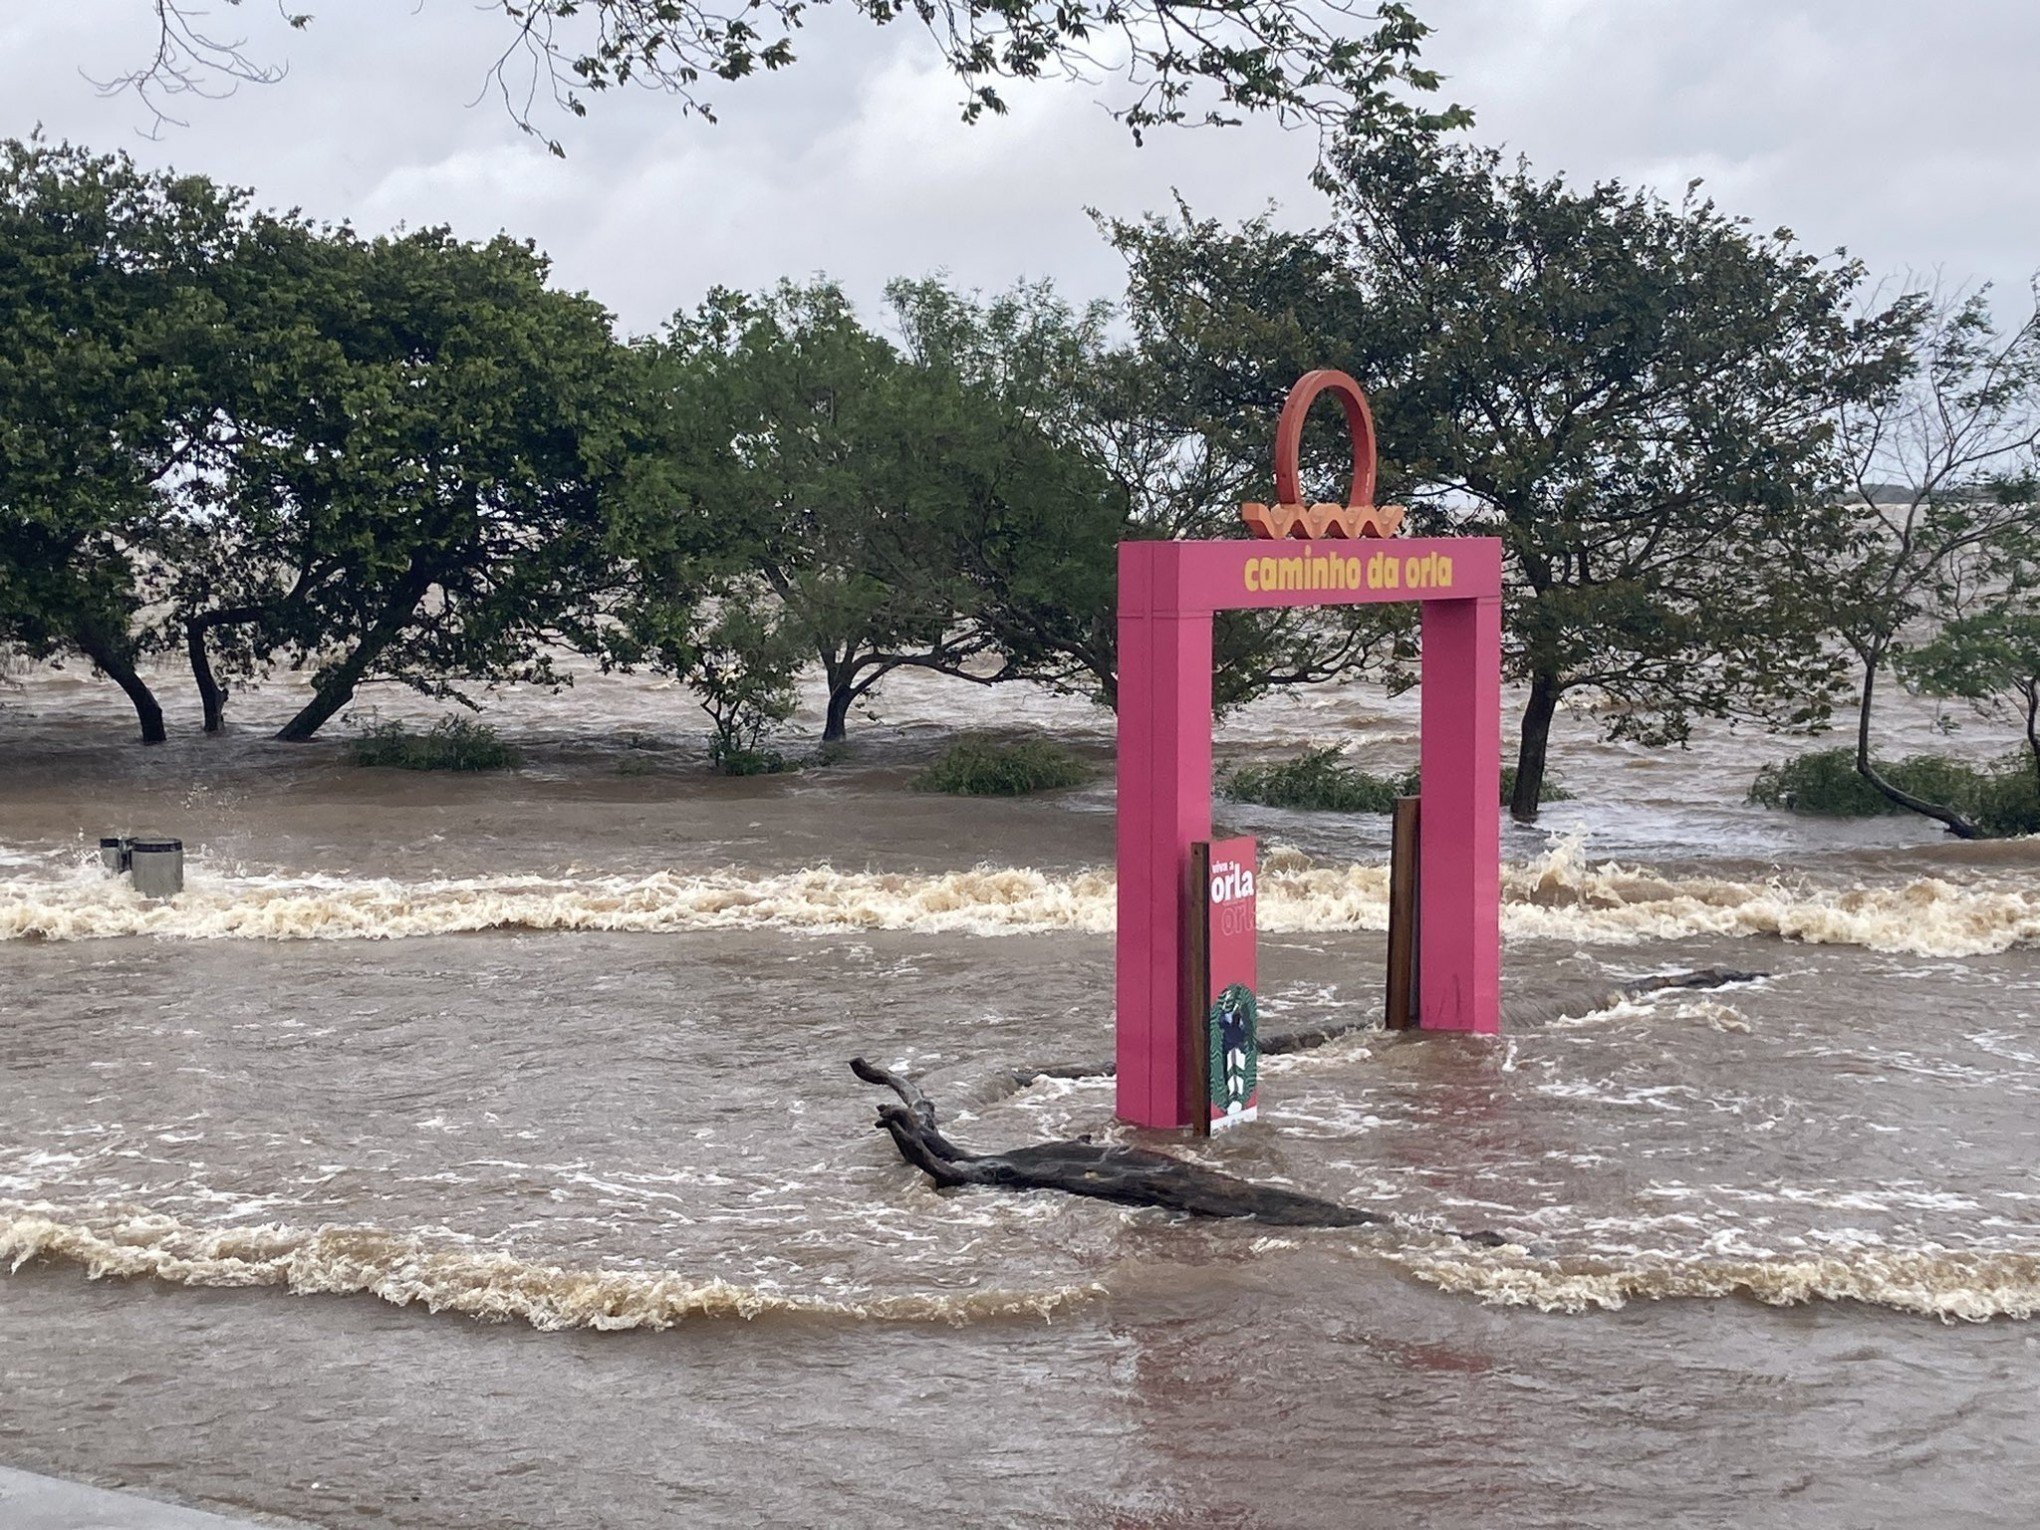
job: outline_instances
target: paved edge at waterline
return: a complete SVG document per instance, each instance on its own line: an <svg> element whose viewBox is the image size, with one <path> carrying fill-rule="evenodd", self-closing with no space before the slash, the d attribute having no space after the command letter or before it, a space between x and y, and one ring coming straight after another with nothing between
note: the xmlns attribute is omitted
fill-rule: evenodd
<svg viewBox="0 0 2040 1530"><path fill-rule="evenodd" d="M263 1530L253 1521L232 1518L127 1494L114 1492L0 1466L0 1524L11 1530ZM271 1520L269 1526L295 1522Z"/></svg>

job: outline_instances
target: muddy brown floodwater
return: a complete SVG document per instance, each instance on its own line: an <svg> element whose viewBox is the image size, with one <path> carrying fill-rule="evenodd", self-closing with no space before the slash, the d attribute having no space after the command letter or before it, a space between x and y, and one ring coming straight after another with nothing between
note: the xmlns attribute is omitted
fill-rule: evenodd
<svg viewBox="0 0 2040 1530"><path fill-rule="evenodd" d="M2040 1176L2040 844L1955 845L1906 820L1812 823L1740 805L1754 765L1792 746L1717 730L1683 753L1603 746L1574 718L1553 754L1574 793L1537 832L1505 829L1505 1036L1359 1035L1264 1064L1265 1123L1203 1145L1147 1138L1230 1171L1390 1212L1393 1228L1313 1232L1186 1221L1048 1194L936 1193L871 1127L876 1096L843 1066L857 1052L922 1077L959 1140L984 1148L1116 1127L1107 1078L1002 1084L1005 1069L1110 1054L1110 719L1063 698L902 678L843 763L782 778L710 780L685 692L618 676L491 698L488 716L525 750L516 772L461 778L354 769L333 742L279 747L260 727L292 705L282 686L235 698L236 732L139 750L111 686L46 669L14 677L0 708L0 1461L234 1512L329 1527L770 1525L2027 1526L2040 1520ZM1220 805L1221 824L1262 838L1265 1024L1283 1029L1367 1016L1379 1007L1385 824ZM1100 762L1098 783L1033 801L964 802L907 791L917 765L968 725L1051 728ZM1344 739L1380 768L1414 756L1414 702L1356 688L1264 702L1221 732L1220 756ZM97 870L97 835L180 833L190 854L186 894L151 907ZM1630 977L1702 965L1763 970L1762 982L1626 1001L1605 997ZM1916 709L1895 748L1931 745L1937 718ZM1441 1235L1477 1227L1513 1240L1489 1251ZM2006 741L1973 725L1956 737L1979 755ZM429 718L429 704L395 697L381 715Z"/></svg>

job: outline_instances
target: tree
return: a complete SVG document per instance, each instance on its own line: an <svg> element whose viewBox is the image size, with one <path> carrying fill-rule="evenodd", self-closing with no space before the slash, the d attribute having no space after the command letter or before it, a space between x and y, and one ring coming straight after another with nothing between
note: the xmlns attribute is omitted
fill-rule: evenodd
<svg viewBox="0 0 2040 1530"><path fill-rule="evenodd" d="M2040 785L2040 615L2034 611L2030 589L2016 605L2006 601L1979 615L1957 618L1942 629L1931 642L1898 655L1898 667L1908 682L1929 693L1966 699L1986 715L2016 714L2021 721L2036 780Z"/></svg>
<svg viewBox="0 0 2040 1530"><path fill-rule="evenodd" d="M958 568L970 590L962 603L967 621L1004 659L991 681L1019 677L1116 705L1116 546L1122 540L1222 534L1238 527L1237 511L1265 461L1267 435L1255 442L1250 465L1238 410L1208 418L1187 405L1179 376L1143 331L1131 345L1108 340L1112 310L1102 303L1075 310L1045 284L1023 286L989 299L957 294L938 281L901 282L887 289L910 358L947 380L962 408L949 461L965 492L952 532ZM1369 612L1222 612L1214 628L1214 705L1222 713L1278 686L1331 678L1359 664L1382 629Z"/></svg>
<svg viewBox="0 0 2040 1530"><path fill-rule="evenodd" d="M441 229L365 241L339 229L295 250L302 264L269 272L301 305L264 330L291 340L278 348L265 395L276 407L244 433L219 492L232 518L207 530L210 606L199 607L185 578L184 622L256 623L263 657L271 648L312 673L313 695L277 736L308 740L371 679L462 699L461 682L511 679L555 683L554 648L598 648L604 601L619 580L603 492L626 448L619 357L605 310L588 298L547 288L548 262L530 246L505 238L468 245Z"/></svg>
<svg viewBox="0 0 2040 1530"><path fill-rule="evenodd" d="M1850 318L1861 269L1801 253L1786 232L1762 234L1693 196L1677 206L1611 182L1578 189L1483 149L1394 136L1342 140L1320 177L1338 216L1326 229L1294 236L1251 224L1237 235L1185 218L1115 229L1153 327L1173 337L1213 412L1309 365L1339 365L1370 386L1393 497L1409 499L1418 528L1500 535L1508 572L1505 663L1530 690L1520 726L1512 813L1527 820L1540 806L1551 721L1569 692L1596 695L1610 736L1681 742L1698 714L1800 724L1821 716L1833 678L1816 615L1787 598L1786 571L1833 533L1835 409L1873 395L1896 373L1909 310Z"/></svg>
<svg viewBox="0 0 2040 1530"><path fill-rule="evenodd" d="M656 352L668 469L663 485L714 524L713 550L699 559L715 579L752 572L771 590L821 666L828 692L824 740L843 739L850 710L893 671L906 665L958 673L986 646L959 625L962 591L948 541L948 508L959 491L944 430L956 412L928 377L862 325L839 288L821 281L803 288L787 282L758 299L719 290L693 314L677 317Z"/></svg>
<svg viewBox="0 0 2040 1530"><path fill-rule="evenodd" d="M1427 30L1399 0L1130 0L856 0L856 9L877 26L907 17L920 21L963 88L965 121L1007 110L1001 82L1119 75L1129 93L1113 110L1138 138L1148 127L1188 123L1229 124L1257 111L1325 126L1355 120L1454 125L1466 117L1457 107L1429 115L1408 102L1437 88L1437 76L1416 63ZM828 0L755 0L723 9L663 0L487 0L505 21L505 45L485 73L513 121L533 135L538 102L547 96L573 117L585 116L588 96L628 84L661 91L713 122L707 88L794 64L793 40L809 8ZM181 0L135 0L154 11L154 48L137 68L99 84L104 92L134 91L159 128L173 122L176 97L219 95L243 82L274 83L284 71L250 53L246 40L216 31L202 8ZM281 8L287 26L303 31L314 14Z"/></svg>
<svg viewBox="0 0 2040 1530"><path fill-rule="evenodd" d="M162 708L137 666L152 641L142 617L144 582L159 570L155 548L178 495L216 471L231 440L216 407L227 315L215 274L249 232L245 195L196 178L142 172L128 159L35 140L0 143L0 634L36 658L79 654L120 685L134 705L145 744L165 738Z"/></svg>
<svg viewBox="0 0 2040 1530"><path fill-rule="evenodd" d="M708 757L717 771L734 776L776 772L784 766L781 755L762 746L767 733L793 716L798 700L798 676L805 655L803 634L756 578L739 578L713 591L703 609L708 613L693 639L689 673L714 730Z"/></svg>
<svg viewBox="0 0 2040 1530"><path fill-rule="evenodd" d="M1820 571L1806 586L1855 660L1859 680L1856 771L1889 801L1938 821L1960 838L1977 837L1980 829L1964 813L1901 788L1877 768L1872 751L1874 709L1881 675L1922 624L1952 624L1933 653L1920 659L1918 673L1966 695L2001 689L2006 665L2017 668L2026 616L2017 602L2030 602L2036 544L2040 546L2040 495L2030 474L2040 442L2040 307L2009 333L1999 330L1985 292L1946 298L1916 292L1901 299L1920 318L1903 376L1873 397L1849 401L1840 412L1840 438L1850 471L1847 555Z"/></svg>

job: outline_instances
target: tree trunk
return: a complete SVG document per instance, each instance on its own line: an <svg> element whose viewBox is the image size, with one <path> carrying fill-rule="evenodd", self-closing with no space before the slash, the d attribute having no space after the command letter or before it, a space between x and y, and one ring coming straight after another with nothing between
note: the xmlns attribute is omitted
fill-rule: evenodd
<svg viewBox="0 0 2040 1530"><path fill-rule="evenodd" d="M246 605L219 609L186 619L188 657L204 711L204 731L209 734L219 732L223 724L223 709L229 693L227 687L218 680L209 659L206 635L213 629L224 626L243 625L256 621L266 614L263 606Z"/></svg>
<svg viewBox="0 0 2040 1530"><path fill-rule="evenodd" d="M1539 812L1547 762L1548 735L1562 689L1556 676L1545 671L1533 675L1530 695L1521 722L1517 767L1509 808L1512 819L1524 823L1535 822Z"/></svg>
<svg viewBox="0 0 2040 1530"><path fill-rule="evenodd" d="M280 741L295 742L307 741L348 703L373 662L403 631L431 582L415 575L397 593L375 625L363 638L338 669L317 687L313 699L274 736Z"/></svg>
<svg viewBox="0 0 2040 1530"><path fill-rule="evenodd" d="M167 739L162 710L148 685L139 677L129 655L99 632L87 629L74 635L79 648L101 671L116 682L128 696L137 713L142 744L159 744Z"/></svg>
<svg viewBox="0 0 2040 1530"><path fill-rule="evenodd" d="M2021 683L2025 707L2025 732L2036 775L2036 783L2040 783L2040 679Z"/></svg>
<svg viewBox="0 0 2040 1530"><path fill-rule="evenodd" d="M933 1104L912 1082L858 1058L849 1065L860 1079L892 1089L903 1103L879 1106L877 1126L889 1134L904 1159L929 1175L939 1187L980 1186L1017 1190L1052 1189L1127 1205L1151 1206L1194 1216L1253 1219L1273 1225L1300 1227L1351 1227L1387 1224L1387 1216L1274 1186L1260 1185L1168 1155L1122 1144L1098 1144L1085 1139L1044 1143L1000 1153L979 1154L956 1146L940 1133ZM1506 1240L1491 1232L1455 1235L1482 1246L1498 1246Z"/></svg>
<svg viewBox="0 0 2040 1530"><path fill-rule="evenodd" d="M845 683L840 683L831 673L823 739L824 744L844 741L847 730L847 715L860 692Z"/></svg>
<svg viewBox="0 0 2040 1530"><path fill-rule="evenodd" d="M203 731L209 735L221 731L226 692L217 679L210 664L206 646L206 624L198 619L189 619L187 623L187 646L189 659L203 708Z"/></svg>
<svg viewBox="0 0 2040 1530"><path fill-rule="evenodd" d="M1879 652L1865 659L1863 687L1859 710L1856 768L1859 775L1889 801L1941 823L1954 835L1965 840L1984 837L1979 828L1950 807L1929 802L1903 790L1880 775L1872 762L1870 740L1876 680L1883 653Z"/></svg>

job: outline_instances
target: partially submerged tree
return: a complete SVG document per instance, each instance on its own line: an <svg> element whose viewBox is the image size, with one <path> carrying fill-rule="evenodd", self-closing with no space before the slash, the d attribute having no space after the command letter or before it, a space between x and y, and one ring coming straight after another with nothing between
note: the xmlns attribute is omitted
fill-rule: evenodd
<svg viewBox="0 0 2040 1530"><path fill-rule="evenodd" d="M1904 378L1869 399L1850 400L1840 412L1839 435L1851 473L1846 554L1808 570L1804 598L1818 603L1855 661L1859 683L1856 752L1858 773L1890 801L1939 822L1960 838L1977 837L1980 828L1959 809L1906 790L1877 768L1874 756L1874 710L1883 673L1929 625L1957 624L1916 672L1963 695L2011 686L2030 618L2036 550L2040 550L2040 493L2030 473L2040 444L2040 307L2008 332L1998 327L1986 291L1945 300L1914 293L1905 300L1924 316Z"/></svg>
<svg viewBox="0 0 2040 1530"><path fill-rule="evenodd" d="M81 656L121 686L136 710L143 743L165 737L161 705L137 668L152 639L143 615L146 582L158 572L155 548L180 496L217 469L231 437L216 407L226 316L216 277L249 230L244 195L196 178L142 172L127 158L34 140L0 142L0 634L34 658Z"/></svg>
<svg viewBox="0 0 2040 1530"><path fill-rule="evenodd" d="M967 492L956 510L954 542L958 570L968 586L962 614L1002 657L993 679L1023 678L1116 706L1116 549L1120 541L1237 533L1239 506L1265 473L1276 392L1262 430L1252 409L1204 414L1154 336L1142 331L1130 345L1109 340L1107 305L1074 309L1045 284L1021 286L989 299L956 293L938 281L902 282L887 291L911 358L952 383L961 408L948 461ZM1384 629L1371 611L1221 612L1214 626L1214 705L1224 712L1278 687L1347 675L1367 654Z"/></svg>
<svg viewBox="0 0 2040 1530"><path fill-rule="evenodd" d="M1348 369L1371 389L1390 485L1413 504L1418 527L1501 536L1508 574L1507 669L1530 688L1519 734L1512 813L1533 818L1541 801L1551 721L1568 693L1592 694L1612 736L1681 742L1698 714L1806 723L1825 708L1833 670L1815 613L1782 596L1790 562L1826 534L1838 476L1831 421L1838 405L1875 395L1895 372L1911 314L1904 308L1851 320L1860 268L1799 252L1787 233L1761 234L1700 199L1674 204L1610 183L1580 189L1484 150L1417 139L1352 139L1342 143L1322 177L1340 216L1325 231L1298 236L1251 224L1237 235L1189 220L1115 229L1156 327L1175 337L1214 414L1238 399L1261 399L1306 363ZM1263 266L1289 273L1281 286L1262 278Z"/></svg>
<svg viewBox="0 0 2040 1530"><path fill-rule="evenodd" d="M1124 88L1112 110L1136 136L1157 125L1234 123L1253 113L1326 126L1356 121L1460 122L1458 107L1432 115L1411 103L1437 87L1437 77L1416 61L1428 29L1398 0L1014 0L856 0L855 9L875 25L917 20L962 86L965 121L1006 111L1005 82L1116 77ZM484 71L512 119L559 154L562 147L536 124L544 99L574 117L585 116L590 95L631 84L667 94L687 110L714 121L711 87L794 64L794 39L810 8L829 0L754 0L721 8L663 0L484 0L503 17L503 46ZM187 0L133 0L153 21L153 48L136 68L99 83L105 92L134 91L160 127L173 122L176 97L221 95L243 82L274 84L284 70ZM299 31L311 25L316 13L279 7L282 22Z"/></svg>
<svg viewBox="0 0 2040 1530"><path fill-rule="evenodd" d="M304 352L278 360L300 402L235 456L228 488L245 541L227 544L252 587L226 595L221 609L258 608L266 640L312 674L313 697L279 731L284 740L308 740L370 680L393 681L459 700L464 681L557 681L553 651L597 646L603 593L615 580L601 487L619 452L621 404L609 317L593 300L547 288L548 262L530 246L501 237L480 246L429 230L363 242L336 232L309 276Z"/></svg>
<svg viewBox="0 0 2040 1530"><path fill-rule="evenodd" d="M1978 615L1958 618L1943 628L1932 641L1898 655L1898 668L1908 683L1931 694L1967 699L1986 716L2013 715L2021 723L2036 782L2040 785L2040 611L2036 611L2030 589L2017 604L2001 603Z"/></svg>
<svg viewBox="0 0 2040 1530"><path fill-rule="evenodd" d="M723 775L755 775L783 769L783 757L764 746L770 731L793 716L798 700L798 677L806 656L802 633L762 582L747 576L723 584L699 607L703 620L691 640L691 654L685 667L714 730L708 751L711 764Z"/></svg>
<svg viewBox="0 0 2040 1530"><path fill-rule="evenodd" d="M758 299L721 291L671 325L653 364L668 438L667 491L700 508L713 530L702 560L714 577L754 573L773 594L822 669L827 690L824 741L843 739L851 710L891 672L906 666L956 673L987 646L959 623L960 586L949 544L949 509L960 492L947 430L955 411L933 379L863 325L840 290L824 281L804 288L787 283Z"/></svg>

